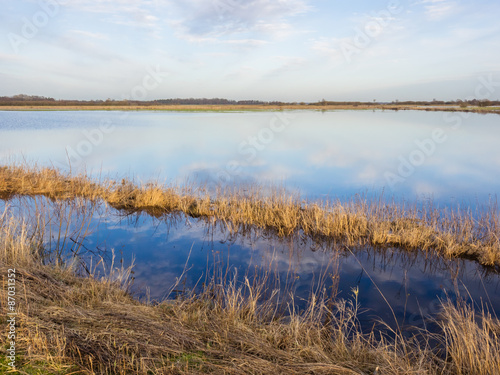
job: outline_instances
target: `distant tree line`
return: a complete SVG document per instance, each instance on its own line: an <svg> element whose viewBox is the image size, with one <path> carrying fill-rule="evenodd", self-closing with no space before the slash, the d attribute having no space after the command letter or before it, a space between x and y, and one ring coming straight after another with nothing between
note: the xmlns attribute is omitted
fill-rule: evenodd
<svg viewBox="0 0 500 375"><path fill-rule="evenodd" d="M351 101L326 101L324 99L315 103L308 103L309 105L332 106L338 105L363 106L377 106L387 104L395 105L414 106L434 106L445 105L465 107L468 106L477 106L481 107L492 106L500 106L500 100L489 100L485 99L481 100L476 99L468 100L463 100L459 99L450 101L440 101L435 99L431 101L401 101L397 100L390 102L379 102L375 101L371 102Z"/></svg>
<svg viewBox="0 0 500 375"><path fill-rule="evenodd" d="M267 102L255 100L243 100L239 101L231 100L220 98L214 98L210 99L204 98L176 98L174 99L163 99L152 101L156 104L165 105L267 105L271 103Z"/></svg>
<svg viewBox="0 0 500 375"><path fill-rule="evenodd" d="M276 102L269 102L254 100L242 100L238 101L219 98L208 99L206 98L186 98L164 99L148 101L128 100L115 100L111 99L103 100L57 100L53 98L38 96L32 96L21 94L9 97L6 96L0 97L0 105L23 106L109 106L143 106L166 105L283 105L288 103Z"/></svg>
<svg viewBox="0 0 500 375"><path fill-rule="evenodd" d="M490 100L486 99L478 100L479 99L463 100L459 99L452 101L440 101L435 99L431 101L394 101L390 103L393 104L405 105L412 106L410 105L419 106L444 105L453 105L462 107L473 106L485 107L490 106L496 106L500 105L500 100Z"/></svg>
<svg viewBox="0 0 500 375"><path fill-rule="evenodd" d="M378 102L374 100L370 102L354 101L328 101L324 99L317 102L306 103L300 102L262 101L256 100L231 100L220 98L185 98L163 99L148 101L126 100L115 100L111 99L103 100L57 100L53 98L41 96L33 96L20 94L8 97L6 96L0 97L0 106L109 106L144 106L167 105L241 105L276 106L292 105L315 106L377 106L387 104L395 105L416 106L453 105L462 107L473 106L487 107L488 106L500 106L500 100L479 100L475 99L469 100L440 101L435 99L431 101L401 101L397 100L390 102Z"/></svg>

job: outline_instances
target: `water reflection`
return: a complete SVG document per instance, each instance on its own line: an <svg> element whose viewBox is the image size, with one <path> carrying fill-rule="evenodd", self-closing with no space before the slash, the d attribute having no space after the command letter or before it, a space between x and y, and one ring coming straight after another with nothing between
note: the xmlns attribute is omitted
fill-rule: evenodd
<svg viewBox="0 0 500 375"><path fill-rule="evenodd" d="M227 265L238 270L238 274L251 276L255 269L269 269L278 276L283 286L294 295L296 304L300 307L301 301L307 299L312 291L318 292L318 285L341 298L352 299L353 288L359 288L359 301L366 312L360 316L361 323L367 327L378 319L391 323L396 318L399 325L423 325L427 317L434 316L439 312L440 300L470 297L477 305L485 304L500 312L500 276L496 273L467 260L448 260L418 253L410 253L391 248L382 250L367 247L349 248L333 244L319 244L298 236L293 238L279 239L263 230L253 230L236 233L228 228L214 225L207 221L190 219L184 217L156 219L141 214L125 217L117 217L111 226L107 226L108 245L123 246L125 257L135 253L137 263L135 292L144 297L147 287L151 298L161 299L185 268L189 269L181 285L188 289L200 284L216 265Z"/></svg>
<svg viewBox="0 0 500 375"><path fill-rule="evenodd" d="M495 313L500 313L500 274L467 260L447 260L418 252L404 252L394 248L376 249L368 247L349 248L339 244L316 242L299 234L288 238L278 238L269 232L252 228L236 231L232 227L206 220L189 218L181 214L172 214L157 218L142 214L125 214L111 209L82 202L56 202L43 197L14 199L0 204L2 212L6 204L9 210L19 216L34 219L34 212L47 212L45 220L36 219L47 231L46 247L65 251L70 258L77 250L87 266L103 257L110 263L112 249L127 267L135 257L133 292L137 298L160 301L168 297L172 298L186 291L199 289L217 271L221 277L231 278L236 270L239 281L267 271L269 287L281 289L276 298L285 301L293 294L295 306L301 308L311 292L320 293L324 291L333 297L353 299L353 288L358 288L358 298L364 313L360 315L360 323L367 328L380 318L390 324L423 326L428 316L436 316L440 308L440 300L464 298L472 300L479 309L483 305L489 306ZM60 233L66 234L65 242L56 241ZM70 221L61 223L61 219L70 217Z"/></svg>
<svg viewBox="0 0 500 375"><path fill-rule="evenodd" d="M284 183L290 189L298 189L308 197L343 196L368 190L373 191L388 190L393 194L413 199L415 195L431 195L438 202L448 202L452 199L469 202L477 200L483 202L500 191L500 180L497 176L500 165L498 115L456 114L433 112L344 111L330 112L296 111L280 113L264 112L224 113L120 112L0 112L0 155L5 162L9 157L24 157L42 164L68 168L67 158L70 154L73 170L86 168L95 174L135 177L140 180L158 179L162 181L231 182ZM438 142L428 143L436 130L441 131ZM391 186L387 173L393 173L398 177L397 182ZM103 125L111 131L97 133ZM408 160L413 160L415 165L407 167ZM278 116L287 116L285 121Z"/></svg>

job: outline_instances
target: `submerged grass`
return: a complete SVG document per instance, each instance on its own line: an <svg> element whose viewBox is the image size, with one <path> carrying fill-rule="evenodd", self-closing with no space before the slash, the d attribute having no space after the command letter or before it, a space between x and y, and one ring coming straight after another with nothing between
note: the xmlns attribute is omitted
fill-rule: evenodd
<svg viewBox="0 0 500 375"><path fill-rule="evenodd" d="M129 212L144 211L155 216L176 212L182 212L190 216L219 222L236 232L251 227L269 230L283 237L299 232L317 241L331 241L348 245L370 245L374 247L396 247L410 251L434 252L445 257L464 257L476 260L485 266L500 267L500 219L496 204L480 212L460 209L440 209L430 204L422 205L357 198L347 202L309 202L279 190L265 192L259 187L218 189L214 194L209 194L205 188L167 186L157 183L136 184L125 179L120 182L109 180L95 181L84 175L68 175L51 168L38 168L31 166L9 165L0 168L0 197L43 195L53 199L66 199L81 197L94 201L101 200L115 208Z"/></svg>
<svg viewBox="0 0 500 375"><path fill-rule="evenodd" d="M39 225L47 215L46 206L40 205L33 221L23 221L9 208L0 213L0 271L2 278L1 306L7 306L7 268L15 268L17 273L16 294L18 312L16 345L18 357L16 361L18 373L39 374L376 374L449 374L490 375L499 374L500 322L486 312L477 313L468 305L443 302L441 316L438 321L441 331L433 333L422 331L409 338L397 331L390 337L378 331L362 332L358 319L357 292L351 301L337 300L318 289L310 295L306 308L300 311L294 309L293 295L282 295L278 306L275 289L269 289L268 279L274 276L265 270L253 278L227 277L228 273L217 269L199 293L194 292L177 299L152 305L134 300L127 292L130 268L112 268L103 275L97 271L102 264L80 271L77 260L66 262L46 261L51 255L44 246L50 236L43 225ZM76 212L83 221L75 227L84 227L92 206L73 200L68 202L72 209L60 209L60 215L71 215L62 221L72 221ZM0 357L0 373L9 371L4 357ZM0 344L6 346L6 335L1 335ZM4 324L6 315L3 310L0 318ZM80 179L80 183L86 186L91 182ZM437 350L430 345L437 342Z"/></svg>

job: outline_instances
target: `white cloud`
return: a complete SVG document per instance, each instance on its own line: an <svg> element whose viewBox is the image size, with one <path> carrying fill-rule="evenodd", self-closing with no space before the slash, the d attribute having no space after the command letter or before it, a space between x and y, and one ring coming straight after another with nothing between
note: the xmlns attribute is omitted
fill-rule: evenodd
<svg viewBox="0 0 500 375"><path fill-rule="evenodd" d="M79 0L63 1L59 0L61 5L66 8L75 9L79 12L98 13L108 15L104 20L110 23L133 27L150 29L157 33L160 26L160 19L154 15L158 7L158 2L154 0Z"/></svg>
<svg viewBox="0 0 500 375"><path fill-rule="evenodd" d="M257 47L262 46L268 43L266 40L248 38L238 39L221 39L214 36L203 36L188 34L184 34L182 33L177 36L180 38L191 43L204 44L217 44L221 45L232 46L241 49L249 49ZM173 24L173 26L179 25L179 23Z"/></svg>
<svg viewBox="0 0 500 375"><path fill-rule="evenodd" d="M6 54L0 53L0 62L17 62L21 60L19 56L17 55L10 54Z"/></svg>
<svg viewBox="0 0 500 375"><path fill-rule="evenodd" d="M58 39L53 41L52 45L62 49L79 55L81 59L87 58L94 61L116 62L129 60L120 53L109 49L104 46L98 44L81 34L69 33L66 35L61 35Z"/></svg>
<svg viewBox="0 0 500 375"><path fill-rule="evenodd" d="M81 11L96 13L115 13L119 11L128 10L137 10L144 9L145 6L157 4L155 1L141 0L59 0L58 3L65 7L69 7L76 8Z"/></svg>
<svg viewBox="0 0 500 375"><path fill-rule="evenodd" d="M306 59L299 57L282 56L278 56L274 58L278 63L279 65L275 68L269 71L266 75L268 77L273 77L288 73L289 72L299 70L305 67L308 61Z"/></svg>
<svg viewBox="0 0 500 375"><path fill-rule="evenodd" d="M143 11L137 13L132 10L128 10L125 14L120 15L118 14L113 15L110 17L106 18L106 21L117 24L122 25L134 27L153 28L157 26L159 19L156 17Z"/></svg>
<svg viewBox="0 0 500 375"><path fill-rule="evenodd" d="M341 46L346 44L350 45L352 42L351 38L326 38L322 37L311 41L311 49L329 58L334 61L343 62L344 58L343 54L341 50Z"/></svg>
<svg viewBox="0 0 500 375"><path fill-rule="evenodd" d="M257 71L254 67L250 66L242 66L237 69L230 72L224 76L224 80L232 81L239 80L249 80L254 79L258 76L258 72Z"/></svg>
<svg viewBox="0 0 500 375"><path fill-rule="evenodd" d="M291 34L294 30L286 20L290 17L305 12L310 9L305 0L282 0L278 1L268 0L171 0L170 4L178 10L178 17L175 23L181 34L187 34L193 36L204 36L219 37L232 34L243 34L249 32L257 32L277 37L283 37Z"/></svg>
<svg viewBox="0 0 500 375"><path fill-rule="evenodd" d="M267 35L271 35L275 38L280 39L284 39L289 37L293 35L301 34L309 32L308 30L299 30L289 23L285 22L272 22L268 23L264 22L259 22L254 26L255 31Z"/></svg>
<svg viewBox="0 0 500 375"><path fill-rule="evenodd" d="M399 36L405 30L399 18L390 13L382 15L378 14L372 15L363 15L357 16L352 19L352 29L349 36L344 36L320 37L311 41L311 49L321 54L330 58L334 62L350 62L359 55L364 53L383 41L385 42L393 40Z"/></svg>
<svg viewBox="0 0 500 375"><path fill-rule="evenodd" d="M468 27L460 27L456 28L451 31L451 35L458 40L465 41L475 41L479 39L493 37L498 37L500 30L500 26L495 26L493 27L474 28Z"/></svg>
<svg viewBox="0 0 500 375"><path fill-rule="evenodd" d="M257 179L259 181L269 181L274 183L282 181L285 181L292 176L296 177L297 176L306 174L304 171L299 171L292 167L286 165L274 164L264 164L266 168L258 174Z"/></svg>
<svg viewBox="0 0 500 375"><path fill-rule="evenodd" d="M415 195L420 196L431 196L436 198L442 196L446 191L446 189L442 187L442 185L428 181L417 181L412 184L412 188Z"/></svg>
<svg viewBox="0 0 500 375"><path fill-rule="evenodd" d="M108 38L107 36L101 33L95 33L87 31L81 30L69 30L69 32L77 35L82 36L86 38L99 39L103 40Z"/></svg>
<svg viewBox="0 0 500 375"><path fill-rule="evenodd" d="M358 172L356 180L363 183L370 184L378 180L381 174L380 167L375 166L372 164L367 164L366 167L365 167Z"/></svg>
<svg viewBox="0 0 500 375"><path fill-rule="evenodd" d="M458 6L455 1L443 0L423 0L418 3L421 4L428 4L424 6L427 17L431 20L440 20L449 16L454 13L458 10Z"/></svg>

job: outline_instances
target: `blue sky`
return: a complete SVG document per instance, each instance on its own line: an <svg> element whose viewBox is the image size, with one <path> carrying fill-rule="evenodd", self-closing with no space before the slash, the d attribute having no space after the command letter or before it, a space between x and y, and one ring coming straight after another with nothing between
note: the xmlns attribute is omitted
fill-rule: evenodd
<svg viewBox="0 0 500 375"><path fill-rule="evenodd" d="M248 99L296 101L339 100L421 100L471 98L480 92L492 99L500 99L500 1L422 0L407 1L265 0L5 0L0 17L0 96L23 93L66 99L153 99L179 97L221 97L240 100ZM488 90L478 91L478 84L489 82Z"/></svg>

